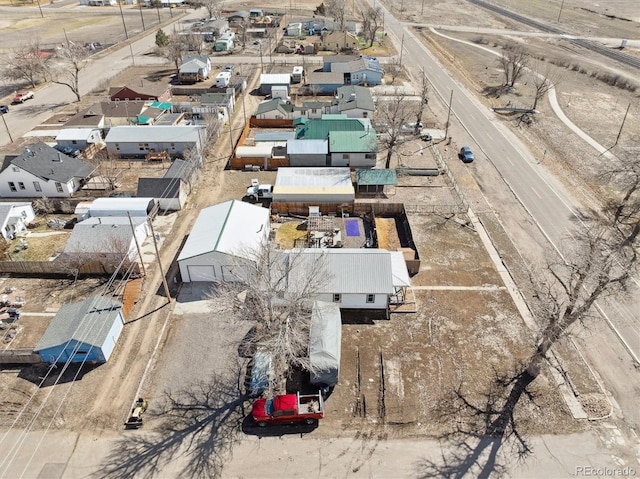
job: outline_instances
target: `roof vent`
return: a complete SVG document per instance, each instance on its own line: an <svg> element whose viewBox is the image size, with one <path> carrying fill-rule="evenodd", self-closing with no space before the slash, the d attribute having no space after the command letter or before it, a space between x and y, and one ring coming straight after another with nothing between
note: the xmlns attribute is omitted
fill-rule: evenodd
<svg viewBox="0 0 640 479"><path fill-rule="evenodd" d="M56 156L56 157L53 158L53 161L56 162L62 162L62 157L60 152L58 152Z"/></svg>

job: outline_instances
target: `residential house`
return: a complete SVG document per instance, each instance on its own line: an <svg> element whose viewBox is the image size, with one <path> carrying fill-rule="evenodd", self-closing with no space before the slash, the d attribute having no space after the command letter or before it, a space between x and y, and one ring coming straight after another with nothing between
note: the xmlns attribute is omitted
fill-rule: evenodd
<svg viewBox="0 0 640 479"><path fill-rule="evenodd" d="M228 51L233 49L235 40L235 34L231 32L226 32L217 39L215 43L214 49L216 52L223 51Z"/></svg>
<svg viewBox="0 0 640 479"><path fill-rule="evenodd" d="M286 102L281 99L277 98L275 99L267 100L260 103L257 108L255 115L256 119L293 119L294 113L294 105Z"/></svg>
<svg viewBox="0 0 640 479"><path fill-rule="evenodd" d="M219 121L226 123L230 118L235 106L235 96L233 88L227 88L224 93L205 93L200 96L200 106L193 106L192 110L194 114L204 114L217 115Z"/></svg>
<svg viewBox="0 0 640 479"><path fill-rule="evenodd" d="M233 24L242 25L249 19L249 13L250 12L243 10L232 13L227 18L230 24L233 23Z"/></svg>
<svg viewBox="0 0 640 479"><path fill-rule="evenodd" d="M150 197L155 199L158 205L159 210L164 212L169 211L177 211L182 209L190 192L194 173L196 169L194 165L187 161L176 159L161 178L139 178L136 195L138 197Z"/></svg>
<svg viewBox="0 0 640 479"><path fill-rule="evenodd" d="M279 73L275 74L260 74L260 95L268 95L272 94L272 87L286 87L288 93L290 88L291 82L291 74L284 74Z"/></svg>
<svg viewBox="0 0 640 479"><path fill-rule="evenodd" d="M132 261L137 260L138 252L136 242L141 245L150 233L146 217L134 216L130 218L126 215L120 216L93 216L76 224L73 229L65 245L63 255L88 261L105 257L109 257L119 262L125 257Z"/></svg>
<svg viewBox="0 0 640 479"><path fill-rule="evenodd" d="M208 79L212 69L211 61L208 55L204 55L188 54L183 57L181 65L178 72L178 80L182 83L194 83Z"/></svg>
<svg viewBox="0 0 640 479"><path fill-rule="evenodd" d="M341 114L325 114L319 119L299 119L293 123L298 123L296 130L296 139L329 139L329 133L332 131L352 131L363 132L371 127L369 119L349 118L345 115Z"/></svg>
<svg viewBox="0 0 640 479"><path fill-rule="evenodd" d="M288 24L285 31L287 36L297 36L295 37L302 35L303 30L302 23L296 22L298 23L292 23Z"/></svg>
<svg viewBox="0 0 640 479"><path fill-rule="evenodd" d="M97 129L101 131L105 128L105 118L100 108L95 105L91 106L80 111L67 120L62 126L62 129L73 129L77 128L88 129Z"/></svg>
<svg viewBox="0 0 640 479"><path fill-rule="evenodd" d="M321 118L323 114L327 114L331 113L331 102L313 101L307 101L302 103L302 106L296 106L294 109L294 118L304 117L310 119L317 119Z"/></svg>
<svg viewBox="0 0 640 479"><path fill-rule="evenodd" d="M309 283L304 279L313 270L318 274L325 273L329 279L319 292L316 300L337 303L341 309L367 309L388 311L390 302L403 302L406 288L410 287L410 279L402 253L370 248L357 249L347 248L310 248L298 250L292 250L288 253L295 256L298 267L292 268L289 275L289 287L294 290ZM323 264L322 271L318 271L318 264Z"/></svg>
<svg viewBox="0 0 640 479"><path fill-rule="evenodd" d="M218 37L229 31L229 22L227 19L219 18L218 19L208 20L202 29L212 33L214 37Z"/></svg>
<svg viewBox="0 0 640 479"><path fill-rule="evenodd" d="M105 130L115 126L129 125L133 123L136 118L148 107L145 101L126 101L107 101L95 103L84 113L85 119L89 119L93 116L102 115L103 119L102 126ZM75 117L68 121L66 126L73 120L75 121Z"/></svg>
<svg viewBox="0 0 640 479"><path fill-rule="evenodd" d="M94 295L82 301L61 306L34 349L40 356L43 362L51 364L60 363L103 363L107 362L114 350L117 341L122 331L125 322L121 303L109 297Z"/></svg>
<svg viewBox="0 0 640 479"><path fill-rule="evenodd" d="M346 85L360 85L373 86L381 84L384 73L383 69L378 62L368 58L363 57L356 60L348 62L335 62L331 64L331 71L335 73L343 73L343 83Z"/></svg>
<svg viewBox="0 0 640 479"><path fill-rule="evenodd" d="M375 105L370 90L361 86L349 85L338 88L336 96L332 103L330 112L336 114L343 114L350 118L372 118L375 111Z"/></svg>
<svg viewBox="0 0 640 479"><path fill-rule="evenodd" d="M0 203L0 233L5 240L11 240L15 238L16 234L26 230L29 223L35 219L35 215L31 202L15 202L13 203Z"/></svg>
<svg viewBox="0 0 640 479"><path fill-rule="evenodd" d="M329 203L353 203L355 196L354 188L351 179L350 168L329 168L325 167L315 168L305 168L285 167L278 170L273 192L273 202L322 204ZM311 142L320 140L307 140L302 142Z"/></svg>
<svg viewBox="0 0 640 479"><path fill-rule="evenodd" d="M359 47L359 42L357 37L355 34L345 31L340 32L332 32L321 35L321 39L314 44L317 51L332 51L336 52L347 51L357 51Z"/></svg>
<svg viewBox="0 0 640 479"><path fill-rule="evenodd" d="M70 197L81 188L94 171L95 167L78 159L67 156L42 142L38 142L24 150L22 154L16 157L5 157L5 161L0 172L0 197Z"/></svg>
<svg viewBox="0 0 640 479"><path fill-rule="evenodd" d="M241 268L250 268L254 261L255 255L266 242L270 231L270 213L268 209L240 201L232 200L202 209L177 259L183 282L205 281L209 282L218 280L233 281L237 279Z"/></svg>
<svg viewBox="0 0 640 479"><path fill-rule="evenodd" d="M66 128L61 130L55 139L57 144L63 147L69 147L84 150L89 146L95 144L100 143L102 139L99 128Z"/></svg>
<svg viewBox="0 0 640 479"><path fill-rule="evenodd" d="M334 95L338 88L344 85L344 74L335 72L326 72L310 72L307 76L307 83L310 93L314 95Z"/></svg>
<svg viewBox="0 0 640 479"><path fill-rule="evenodd" d="M163 82L155 82L139 78L130 84L123 86L111 87L109 90L109 96L112 101L145 101L154 100L162 102L166 102L171 100L171 85Z"/></svg>
<svg viewBox="0 0 640 479"><path fill-rule="evenodd" d="M346 131L333 131L329 132L329 140L330 162L330 166L346 166L352 168L368 168L376 166L378 145L375 129L370 128L362 132Z"/></svg>
<svg viewBox="0 0 640 479"><path fill-rule="evenodd" d="M108 152L113 155L121 157L143 157L152 151L158 152L167 151L171 157L183 156L186 150L194 150L199 154L202 148L203 136L202 127L190 125L180 125L176 126L122 126L111 128L105 139Z"/></svg>

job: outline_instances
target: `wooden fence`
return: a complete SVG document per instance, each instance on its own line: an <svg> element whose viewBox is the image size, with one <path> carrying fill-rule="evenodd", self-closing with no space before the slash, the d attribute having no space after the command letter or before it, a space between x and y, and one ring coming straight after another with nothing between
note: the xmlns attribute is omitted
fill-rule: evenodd
<svg viewBox="0 0 640 479"><path fill-rule="evenodd" d="M15 349L10 349L0 350L0 364L37 364L42 362L41 357L30 348L19 348Z"/></svg>
<svg viewBox="0 0 640 479"><path fill-rule="evenodd" d="M259 119L251 116L249 123L251 127L276 128L293 128L293 120L289 119Z"/></svg>
<svg viewBox="0 0 640 479"><path fill-rule="evenodd" d="M120 261L110 260L102 260L85 262L80 265L76 262L72 261L0 261L0 273L8 273L20 276L56 277L63 276L74 276L77 270L79 276L105 276L112 275L118 268ZM132 265L132 275L140 275L140 266L136 263ZM127 268L125 267L119 269L121 274L127 273Z"/></svg>

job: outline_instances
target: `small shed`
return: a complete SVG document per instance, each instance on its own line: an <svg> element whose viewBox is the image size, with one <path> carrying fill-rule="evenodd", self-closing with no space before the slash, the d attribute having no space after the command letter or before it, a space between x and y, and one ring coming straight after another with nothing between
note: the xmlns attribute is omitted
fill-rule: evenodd
<svg viewBox="0 0 640 479"><path fill-rule="evenodd" d="M329 154L328 140L317 139L311 140L294 140L287 141L287 156L289 160L289 164L293 167L304 167L315 166L322 167L327 166L328 152Z"/></svg>
<svg viewBox="0 0 640 479"><path fill-rule="evenodd" d="M318 72L314 71L309 73L307 77L307 82L309 89L312 94L334 94L338 89L344 85L344 76L342 73L326 72Z"/></svg>
<svg viewBox="0 0 640 479"><path fill-rule="evenodd" d="M102 140L99 129L85 128L67 128L61 130L55 139L58 145L70 147L82 150L86 149L91 144L95 144L100 142Z"/></svg>
<svg viewBox="0 0 640 479"><path fill-rule="evenodd" d="M385 186L397 186L397 174L395 169L356 169L356 187L358 193L383 193Z"/></svg>
<svg viewBox="0 0 640 479"><path fill-rule="evenodd" d="M103 217L118 216L127 217L129 213L133 217L146 217L153 213L155 209L155 199L150 197L142 198L137 197L133 198L98 198L93 201L89 210L89 216L94 217Z"/></svg>
<svg viewBox="0 0 640 479"><path fill-rule="evenodd" d="M297 203L353 203L355 195L354 188L351 181L350 169L345 167L339 168L324 167L312 168L299 168L290 167L278 169L273 195L273 202Z"/></svg>
<svg viewBox="0 0 640 479"><path fill-rule="evenodd" d="M106 363L110 357L123 328L124 320L121 303L111 298L96 295L92 296L81 302L64 305L60 308L34 349L40 356L43 362L50 363L64 363L68 361L75 363L87 362L92 363Z"/></svg>
<svg viewBox="0 0 640 479"><path fill-rule="evenodd" d="M339 304L330 302L316 301L313 305L311 319L309 354L311 368L310 383L323 387L331 387L336 385L339 379L339 373L341 353L341 317Z"/></svg>

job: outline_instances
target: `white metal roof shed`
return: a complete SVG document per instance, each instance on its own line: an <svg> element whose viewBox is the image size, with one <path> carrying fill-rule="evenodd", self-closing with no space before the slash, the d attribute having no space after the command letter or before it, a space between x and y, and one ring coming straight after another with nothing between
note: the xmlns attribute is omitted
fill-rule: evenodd
<svg viewBox="0 0 640 479"><path fill-rule="evenodd" d="M63 140L69 140L88 139L97 128L68 128L66 129L62 129L55 138L57 142Z"/></svg>
<svg viewBox="0 0 640 479"><path fill-rule="evenodd" d="M259 142L254 146L249 146L245 145L237 147L235 152L235 156L239 158L262 158L271 157L273 148L279 146L285 146L287 142Z"/></svg>
<svg viewBox="0 0 640 479"><path fill-rule="evenodd" d="M291 79L290 74L276 74L260 74L260 84L269 84L284 85L284 84L288 85L291 83Z"/></svg>
<svg viewBox="0 0 640 479"><path fill-rule="evenodd" d="M324 139L297 140L293 139L287 142L287 154L322 154L326 155L328 152L328 140Z"/></svg>
<svg viewBox="0 0 640 479"><path fill-rule="evenodd" d="M116 126L111 128L105 140L108 143L123 142L138 142L142 143L147 142L160 141L167 142L174 141L178 143L198 142L202 134L202 127L189 125L180 125L178 126Z"/></svg>
<svg viewBox="0 0 640 479"><path fill-rule="evenodd" d="M396 287L407 287L411 286L411 283L404 256L402 252L390 251L393 279L393 285Z"/></svg>
<svg viewBox="0 0 640 479"><path fill-rule="evenodd" d="M126 198L98 198L93 201L89 209L89 215L93 217L122 216L127 217L129 212L132 217L139 216L146 217L153 209L156 201L152 198L142 198L138 197Z"/></svg>
<svg viewBox="0 0 640 479"><path fill-rule="evenodd" d="M258 248L268 235L270 214L268 209L240 201L232 200L202 209L184 246L178 258L179 261L216 251L245 258L247 253Z"/></svg>
<svg viewBox="0 0 640 479"><path fill-rule="evenodd" d="M289 167L278 169L274 190L274 201L296 201L301 202L314 201L349 202L354 200L355 192L351 179L350 169L346 167L342 168L333 167L295 168Z"/></svg>

